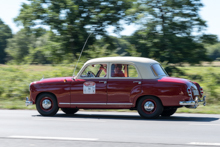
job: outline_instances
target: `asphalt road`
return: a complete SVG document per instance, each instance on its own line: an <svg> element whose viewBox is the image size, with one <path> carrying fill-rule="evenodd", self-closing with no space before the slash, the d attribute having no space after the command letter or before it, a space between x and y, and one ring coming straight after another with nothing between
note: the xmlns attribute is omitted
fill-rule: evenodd
<svg viewBox="0 0 220 147"><path fill-rule="evenodd" d="M211 146L220 146L220 115L192 114L176 114L169 118L165 117L161 117L157 119L142 119L135 111L130 113L124 112L90 112L80 111L74 115L66 115L60 111L54 117L44 117L34 110L0 110L0 147L36 147L34 146L49 147L86 146L99 146L138 147L159 147L161 146L166 147L170 146L177 147Z"/></svg>

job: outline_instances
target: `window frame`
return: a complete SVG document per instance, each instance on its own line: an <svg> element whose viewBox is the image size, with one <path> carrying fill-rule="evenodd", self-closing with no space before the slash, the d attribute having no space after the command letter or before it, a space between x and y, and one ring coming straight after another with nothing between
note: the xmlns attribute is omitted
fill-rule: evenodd
<svg viewBox="0 0 220 147"><path fill-rule="evenodd" d="M136 65L133 63L118 62L110 62L109 69L108 67L109 71L108 69L109 73L108 76L109 74L109 79L142 79L141 75ZM112 64L125 64L134 66L137 72L138 76L139 77L112 77L111 74L111 68Z"/></svg>
<svg viewBox="0 0 220 147"><path fill-rule="evenodd" d="M108 74L109 76L108 71L109 63L103 62L99 63L91 63L87 64L81 68L81 69L77 76L77 79L108 79ZM92 65L96 64L94 65L99 64L106 64L107 66L107 67L106 70L107 68L106 77L81 77L82 74L88 66ZM103 70L102 72L104 72Z"/></svg>

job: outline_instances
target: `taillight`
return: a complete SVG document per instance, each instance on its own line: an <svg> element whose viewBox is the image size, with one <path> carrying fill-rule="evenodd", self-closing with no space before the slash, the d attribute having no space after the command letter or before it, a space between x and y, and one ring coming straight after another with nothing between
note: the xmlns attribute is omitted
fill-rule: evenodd
<svg viewBox="0 0 220 147"><path fill-rule="evenodd" d="M190 88L188 88L187 91L188 95L191 96L192 96L192 92Z"/></svg>
<svg viewBox="0 0 220 147"><path fill-rule="evenodd" d="M202 96L203 94L203 89L204 88L200 87L200 92Z"/></svg>

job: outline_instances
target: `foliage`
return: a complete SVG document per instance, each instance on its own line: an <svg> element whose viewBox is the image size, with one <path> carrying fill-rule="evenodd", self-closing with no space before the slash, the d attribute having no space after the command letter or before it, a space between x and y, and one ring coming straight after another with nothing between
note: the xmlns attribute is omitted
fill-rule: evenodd
<svg viewBox="0 0 220 147"><path fill-rule="evenodd" d="M107 36L106 28L111 25L116 27L116 30L121 30L119 21L126 16L125 11L132 6L132 0L123 0L119 1L115 0L78 0L30 0L30 3L28 4L23 3L22 8L19 15L15 20L18 24L23 25L25 29L31 33L33 27L45 25L49 26L54 33L55 38L55 42L60 42L62 47L62 51L66 54L73 54L76 59L76 56L81 50L86 39L93 30L93 34L88 41L88 45L92 45L96 39L95 37L96 35Z"/></svg>
<svg viewBox="0 0 220 147"><path fill-rule="evenodd" d="M7 43L7 39L12 38L12 34L11 30L8 25L4 24L4 23L0 18L0 64L5 63L6 59L6 54L5 50Z"/></svg>
<svg viewBox="0 0 220 147"><path fill-rule="evenodd" d="M208 56L213 60L220 60L220 43L216 44L210 46L210 45L205 48L207 48Z"/></svg>
<svg viewBox="0 0 220 147"><path fill-rule="evenodd" d="M24 57L26 57L29 53L29 48L35 48L34 43L36 40L35 35L27 36L25 30L20 30L20 31L16 33L13 37L14 38L8 39L8 44L6 50L5 50L9 56L15 63L20 64L24 61Z"/></svg>
<svg viewBox="0 0 220 147"><path fill-rule="evenodd" d="M137 19L137 22L143 24L143 28L139 30L132 36L128 38L132 43L137 45L136 47L138 52L142 52L142 56L147 57L154 58L162 62L166 61L168 63L177 63L186 62L194 64L200 62L202 57L203 60L208 60L204 46L202 43L216 43L217 39L216 35L202 34L202 30L206 27L205 21L200 18L198 11L202 5L199 0L174 0L140 0L138 5L130 11L130 15L135 15Z"/></svg>
<svg viewBox="0 0 220 147"><path fill-rule="evenodd" d="M174 74L175 76L192 80L199 83L201 87L203 87L205 95L207 96L207 100L208 104L218 104L220 101L220 68L218 67L198 67L192 66L194 67L178 67L179 69L184 71L185 73L184 75Z"/></svg>

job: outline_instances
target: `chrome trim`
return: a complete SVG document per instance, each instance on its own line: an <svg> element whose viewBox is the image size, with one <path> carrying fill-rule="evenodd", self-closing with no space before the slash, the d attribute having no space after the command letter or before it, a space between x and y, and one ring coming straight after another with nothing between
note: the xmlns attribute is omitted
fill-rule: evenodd
<svg viewBox="0 0 220 147"><path fill-rule="evenodd" d="M133 103L58 103L60 104L67 105L71 104L72 105L133 105Z"/></svg>
<svg viewBox="0 0 220 147"><path fill-rule="evenodd" d="M107 105L133 105L133 103L107 103Z"/></svg>
<svg viewBox="0 0 220 147"><path fill-rule="evenodd" d="M72 103L60 103L58 104L70 105Z"/></svg>
<svg viewBox="0 0 220 147"><path fill-rule="evenodd" d="M203 100L199 100L198 102L203 102L203 105L206 106L206 95L205 97L204 95Z"/></svg>
<svg viewBox="0 0 220 147"><path fill-rule="evenodd" d="M154 103L150 101L147 101L144 105L144 109L149 112L153 110L154 108Z"/></svg>
<svg viewBox="0 0 220 147"><path fill-rule="evenodd" d="M52 104L50 100L49 99L45 99L44 101L43 99L42 106L44 109L49 109L50 108Z"/></svg>
<svg viewBox="0 0 220 147"><path fill-rule="evenodd" d="M181 101L180 100L179 105L185 106L188 106L188 108L197 108L198 107L200 102L203 102L204 107L206 104L206 95L205 97L204 95L203 100L199 100L197 96L195 99L195 101Z"/></svg>
<svg viewBox="0 0 220 147"><path fill-rule="evenodd" d="M187 105L195 105L197 103L194 101L180 101L179 104L180 105L186 106Z"/></svg>
<svg viewBox="0 0 220 147"><path fill-rule="evenodd" d="M33 105L33 102L28 100L30 99L27 97L26 98L26 103L25 101L26 106Z"/></svg>
<svg viewBox="0 0 220 147"><path fill-rule="evenodd" d="M136 83L141 84L141 81L133 81L133 83Z"/></svg>
<svg viewBox="0 0 220 147"><path fill-rule="evenodd" d="M103 83L106 84L108 82L106 81L99 81L99 83Z"/></svg>
<svg viewBox="0 0 220 147"><path fill-rule="evenodd" d="M106 103L71 103L71 105L106 105Z"/></svg>

